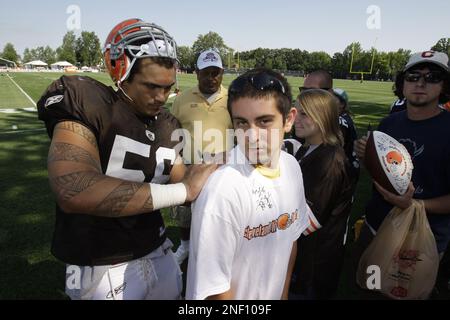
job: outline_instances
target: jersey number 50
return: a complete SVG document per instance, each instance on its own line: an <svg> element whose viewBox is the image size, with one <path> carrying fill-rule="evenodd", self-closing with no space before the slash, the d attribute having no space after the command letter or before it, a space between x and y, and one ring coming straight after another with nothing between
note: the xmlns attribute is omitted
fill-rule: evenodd
<svg viewBox="0 0 450 320"><path fill-rule="evenodd" d="M128 152L136 154L149 159L151 146L117 134L112 149L106 172L106 175L126 180L137 182L144 182L145 178L144 172L140 170L129 169L123 168L125 157ZM151 183L166 183L169 179L169 175L163 175L164 169L164 160L169 160L172 166L176 158L176 153L174 149L159 147L156 151L156 162L155 171Z"/></svg>

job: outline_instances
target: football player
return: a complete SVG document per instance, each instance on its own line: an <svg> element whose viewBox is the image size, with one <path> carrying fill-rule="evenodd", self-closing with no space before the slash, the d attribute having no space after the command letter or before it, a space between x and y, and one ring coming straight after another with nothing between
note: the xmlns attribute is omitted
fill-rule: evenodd
<svg viewBox="0 0 450 320"><path fill-rule="evenodd" d="M406 104L407 106L406 99L404 98L400 98L395 101L394 101L390 107L390 114L403 111L406 110Z"/></svg>
<svg viewBox="0 0 450 320"><path fill-rule="evenodd" d="M216 165L198 165L186 172L178 154L180 141L170 137L179 127L178 120L162 109L175 82L177 58L175 40L159 26L135 18L121 22L113 28L106 40L103 53L107 69L117 87L117 91L91 78L78 76L64 76L52 83L38 103L39 119L45 122L51 141L48 157L49 182L56 197L56 221L51 252L60 260L67 264L66 293L73 299L177 299L182 291L181 273L170 249L172 244L166 235L164 223L159 209L192 201Z"/></svg>
<svg viewBox="0 0 450 320"><path fill-rule="evenodd" d="M347 156L353 168L354 175L357 181L359 177L359 168L360 166L359 161L353 149L353 144L358 138L355 126L350 114L349 105L349 100L348 95L344 89L338 88L334 88L333 91L334 95L339 99L339 123L341 128L342 133L348 135L344 137L344 142L346 138L348 143L344 143L344 149ZM342 129L343 127L347 129Z"/></svg>

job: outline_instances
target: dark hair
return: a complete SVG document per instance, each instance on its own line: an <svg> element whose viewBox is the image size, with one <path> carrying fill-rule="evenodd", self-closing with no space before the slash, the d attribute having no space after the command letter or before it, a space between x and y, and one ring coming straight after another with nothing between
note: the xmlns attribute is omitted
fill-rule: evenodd
<svg viewBox="0 0 450 320"><path fill-rule="evenodd" d="M174 67L176 63L176 61L170 58L166 57L147 57L145 58L137 59L132 68L130 71L129 78L128 76L127 81L132 82L136 74L140 73L141 65L144 60L148 59L152 61L158 65L164 67L168 69L170 69Z"/></svg>
<svg viewBox="0 0 450 320"><path fill-rule="evenodd" d="M326 86L330 88L333 88L333 79L331 74L327 71L323 69L317 69L312 71L306 76L316 76L321 78L324 83L326 83Z"/></svg>
<svg viewBox="0 0 450 320"><path fill-rule="evenodd" d="M427 63L422 63L413 67L414 70L421 69L426 67L433 71L440 71L444 73L443 87L441 93L439 97L439 103L447 103L450 99L450 73L437 66L433 64ZM407 71L401 71L397 73L393 87L393 91L396 96L401 100L405 99L403 92L405 73Z"/></svg>
<svg viewBox="0 0 450 320"><path fill-rule="evenodd" d="M230 116L232 116L231 107L235 101L241 98L246 98L265 99L271 97L275 99L278 111L282 114L283 122L285 121L290 109L292 108L292 98L291 89L285 77L278 73L270 69L264 68L258 68L248 71L234 80L231 84L229 88L227 106ZM253 79L257 79L259 77L267 77L267 79L273 79L276 81L268 82L266 87L262 88L256 87L253 83Z"/></svg>

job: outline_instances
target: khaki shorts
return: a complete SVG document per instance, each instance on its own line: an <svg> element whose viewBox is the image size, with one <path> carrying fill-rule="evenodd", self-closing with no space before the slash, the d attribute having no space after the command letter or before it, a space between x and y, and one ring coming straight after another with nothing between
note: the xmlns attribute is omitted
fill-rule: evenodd
<svg viewBox="0 0 450 320"><path fill-rule="evenodd" d="M191 222L191 207L189 206L177 206L171 208L170 213L171 218L177 221L177 226L183 228L190 228Z"/></svg>

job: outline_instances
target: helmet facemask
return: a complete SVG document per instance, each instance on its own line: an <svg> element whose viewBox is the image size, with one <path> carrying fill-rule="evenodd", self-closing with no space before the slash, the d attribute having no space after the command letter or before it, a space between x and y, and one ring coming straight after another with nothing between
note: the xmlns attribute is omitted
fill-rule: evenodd
<svg viewBox="0 0 450 320"><path fill-rule="evenodd" d="M126 69L124 73L120 72L120 79L115 79L118 86L127 79L133 66L137 59L151 57L156 57L169 58L178 62L176 50L176 42L166 31L157 25L137 20L137 21L121 28L114 34L109 36L103 51L105 55L109 51L109 60L116 63L123 59L126 60Z"/></svg>

